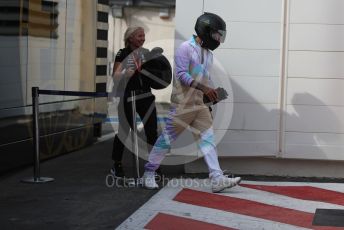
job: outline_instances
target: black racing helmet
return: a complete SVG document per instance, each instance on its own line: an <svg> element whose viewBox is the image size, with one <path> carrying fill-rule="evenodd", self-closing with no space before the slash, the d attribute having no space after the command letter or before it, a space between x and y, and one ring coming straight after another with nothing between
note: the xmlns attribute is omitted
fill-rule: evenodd
<svg viewBox="0 0 344 230"><path fill-rule="evenodd" d="M217 15L212 13L204 12L204 14L198 17L198 18L195 25L195 29L197 36L199 36L202 40L202 47L207 48L211 50L215 50L219 45L225 41L226 33L226 24L224 20L222 18Z"/></svg>

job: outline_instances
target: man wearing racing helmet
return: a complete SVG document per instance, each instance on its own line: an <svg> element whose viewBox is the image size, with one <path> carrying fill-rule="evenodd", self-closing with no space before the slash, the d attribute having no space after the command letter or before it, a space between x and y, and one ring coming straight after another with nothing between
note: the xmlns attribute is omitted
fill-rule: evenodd
<svg viewBox="0 0 344 230"><path fill-rule="evenodd" d="M206 12L198 18L195 25L195 30L197 34L197 35L201 40L201 46L204 48L212 50L212 51L216 49L219 45L225 41L226 35L226 24L223 20L222 18L215 14Z"/></svg>
<svg viewBox="0 0 344 230"><path fill-rule="evenodd" d="M225 38L226 32L226 24L221 17L212 13L203 13L197 20L195 26L196 35L192 36L188 41L183 42L176 52L175 59L173 88L171 98L171 107L164 130L156 142L148 158L148 162L145 166L145 172L142 179L143 186L149 189L153 189L158 188L155 178L154 173L159 166L165 155L169 150L173 141L175 141L179 134L187 128L192 132L198 143L199 148L203 154L208 168L213 192L218 192L236 185L241 181L241 177L229 178L224 175L220 167L214 138L213 121L208 106L204 104L203 97L205 96L212 102L219 101L218 92L211 87L211 79L208 71L212 64L213 60L213 55L211 51L215 50Z"/></svg>

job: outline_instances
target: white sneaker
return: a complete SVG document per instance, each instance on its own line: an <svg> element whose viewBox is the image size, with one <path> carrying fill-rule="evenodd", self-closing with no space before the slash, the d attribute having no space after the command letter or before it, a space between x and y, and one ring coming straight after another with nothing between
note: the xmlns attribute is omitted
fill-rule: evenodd
<svg viewBox="0 0 344 230"><path fill-rule="evenodd" d="M229 188L233 187L237 185L241 182L241 177L239 177L229 178L229 177L225 175L222 175L212 179L211 178L212 192L216 193L221 191L227 188Z"/></svg>
<svg viewBox="0 0 344 230"><path fill-rule="evenodd" d="M153 171L145 171L142 177L142 183L143 187L147 188L148 189L158 189L159 187L155 180L155 172Z"/></svg>

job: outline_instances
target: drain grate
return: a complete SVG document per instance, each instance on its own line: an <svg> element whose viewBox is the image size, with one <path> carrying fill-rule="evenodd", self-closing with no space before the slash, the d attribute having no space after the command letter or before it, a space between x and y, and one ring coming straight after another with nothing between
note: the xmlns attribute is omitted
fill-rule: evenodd
<svg viewBox="0 0 344 230"><path fill-rule="evenodd" d="M313 221L313 225L316 226L329 226L340 227L344 227L344 210L338 209L316 209L316 210Z"/></svg>

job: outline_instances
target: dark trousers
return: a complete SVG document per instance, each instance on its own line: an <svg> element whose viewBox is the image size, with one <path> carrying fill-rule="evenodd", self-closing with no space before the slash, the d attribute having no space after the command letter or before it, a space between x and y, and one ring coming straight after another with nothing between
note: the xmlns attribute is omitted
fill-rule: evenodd
<svg viewBox="0 0 344 230"><path fill-rule="evenodd" d="M130 150L131 146L129 146L129 149L123 144L124 138L130 137L130 130L133 126L133 118L132 103L129 101L130 97L124 97L120 99L118 107L118 122L119 120L118 132L114 140L113 144L112 159L116 162L121 162L124 150L131 152ZM136 111L140 117L143 122L146 139L146 141L151 147L154 145L157 138L157 116L155 102L155 96L154 95L136 100ZM148 150L152 149L149 146Z"/></svg>

